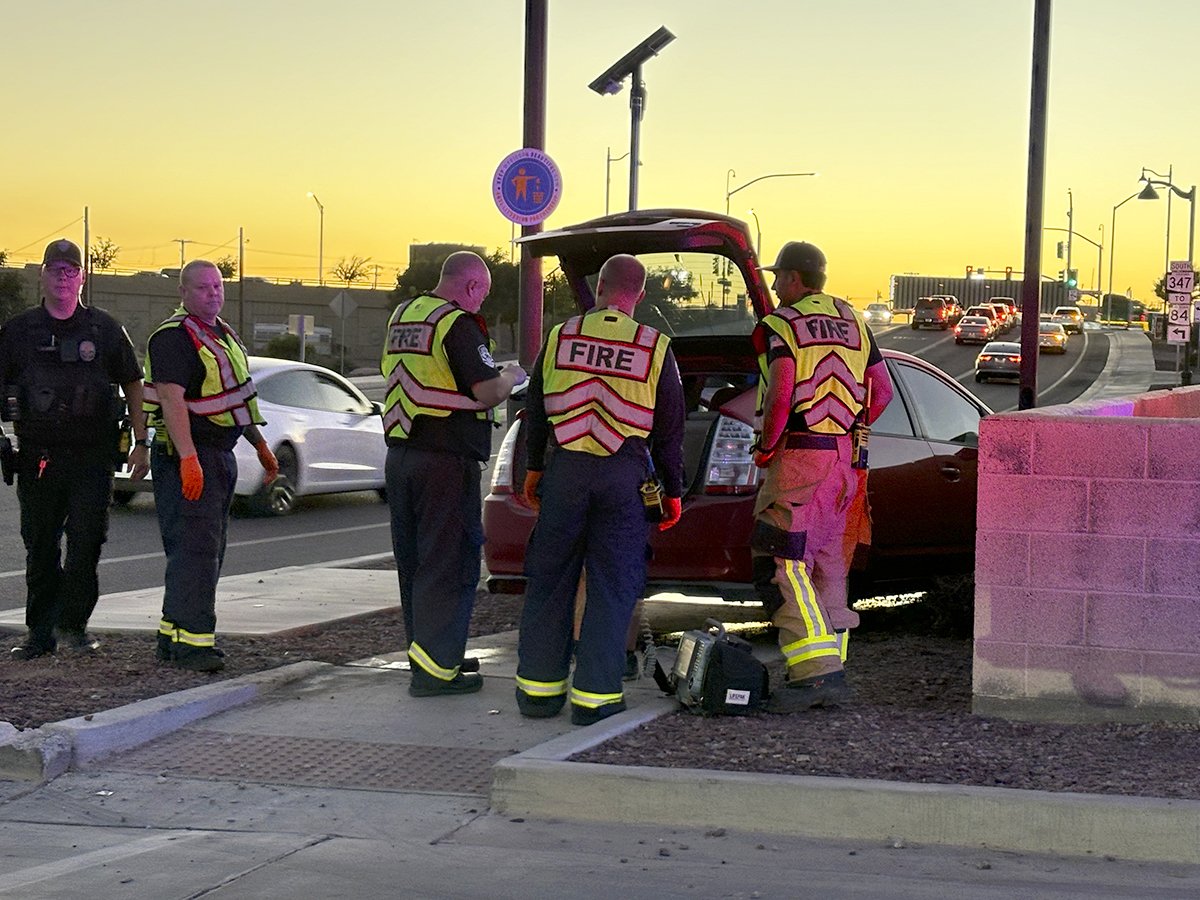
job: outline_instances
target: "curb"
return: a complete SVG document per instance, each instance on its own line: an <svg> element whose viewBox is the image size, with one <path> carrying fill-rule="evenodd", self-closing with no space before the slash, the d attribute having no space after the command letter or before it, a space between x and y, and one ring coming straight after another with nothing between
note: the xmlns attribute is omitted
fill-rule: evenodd
<svg viewBox="0 0 1200 900"><path fill-rule="evenodd" d="M0 779L31 781L49 781L73 768L78 769L104 756L137 747L201 719L253 700L262 694L334 667L328 663L304 661L139 701L118 708L48 724L29 731L0 732Z"/></svg>
<svg viewBox="0 0 1200 900"><path fill-rule="evenodd" d="M664 698L621 714L578 733L569 733L494 764L489 800L492 812L504 815L582 822L682 826L877 843L898 841L1021 852L1122 858L1128 860L1200 864L1200 801L1036 791L1005 788L923 784L814 776L797 776L568 762L568 758L677 708L675 701Z"/></svg>

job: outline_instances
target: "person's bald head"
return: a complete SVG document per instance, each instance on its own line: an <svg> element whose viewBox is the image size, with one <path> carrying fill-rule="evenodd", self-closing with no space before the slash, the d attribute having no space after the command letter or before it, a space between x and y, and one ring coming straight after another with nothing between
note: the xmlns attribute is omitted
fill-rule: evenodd
<svg viewBox="0 0 1200 900"><path fill-rule="evenodd" d="M597 308L614 308L631 315L636 306L645 296L646 271L644 266L634 255L620 254L607 259L600 271L597 286Z"/></svg>
<svg viewBox="0 0 1200 900"><path fill-rule="evenodd" d="M475 253L468 251L459 251L450 255L443 264L438 284L433 291L436 295L472 313L477 312L490 291L491 283L491 276L485 261Z"/></svg>

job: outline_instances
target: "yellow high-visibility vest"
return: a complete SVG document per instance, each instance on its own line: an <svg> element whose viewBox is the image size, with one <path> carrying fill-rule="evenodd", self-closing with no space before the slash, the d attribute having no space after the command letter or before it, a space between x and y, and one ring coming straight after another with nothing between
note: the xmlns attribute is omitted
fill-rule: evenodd
<svg viewBox="0 0 1200 900"><path fill-rule="evenodd" d="M652 429L657 388L670 338L653 328L637 322L618 310L606 308L572 318L553 329L548 338L543 364L543 388L545 408L558 446L601 456L612 455L631 437L647 437Z"/></svg>
<svg viewBox="0 0 1200 900"><path fill-rule="evenodd" d="M407 438L411 433L414 420L419 416L447 417L454 411L471 411L483 420L490 420L492 413L487 406L459 392L444 346L444 340L454 322L467 311L439 298L426 295L401 303L392 314L381 362L381 370L387 381L386 407L383 419L385 434L389 437Z"/></svg>
<svg viewBox="0 0 1200 900"><path fill-rule="evenodd" d="M246 350L235 332L221 319L217 318L215 328L219 337L181 306L150 335L171 328L183 327L192 340L205 371L200 397L185 400L189 413L205 418L222 428L266 423L258 410L257 392L249 373ZM153 378L150 354L146 353L144 364L144 398L143 409L147 415L147 424L152 427L163 427L161 404Z"/></svg>
<svg viewBox="0 0 1200 900"><path fill-rule="evenodd" d="M859 313L845 301L822 293L808 295L793 305L778 308L763 318L762 323L785 342L795 362L795 380L791 401L791 412L802 416L809 431L826 434L843 434L848 432L865 404L864 384L870 349L867 329ZM758 400L761 414L769 366L766 353L758 356L761 375Z"/></svg>

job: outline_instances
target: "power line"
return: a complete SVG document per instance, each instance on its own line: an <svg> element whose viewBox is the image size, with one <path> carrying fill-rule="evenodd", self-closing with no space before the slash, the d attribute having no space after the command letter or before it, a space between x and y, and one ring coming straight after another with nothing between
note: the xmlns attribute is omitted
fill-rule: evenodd
<svg viewBox="0 0 1200 900"><path fill-rule="evenodd" d="M9 252L16 254L35 246L52 237L64 232L73 225L81 221L84 217L80 216L63 226L25 245Z"/></svg>

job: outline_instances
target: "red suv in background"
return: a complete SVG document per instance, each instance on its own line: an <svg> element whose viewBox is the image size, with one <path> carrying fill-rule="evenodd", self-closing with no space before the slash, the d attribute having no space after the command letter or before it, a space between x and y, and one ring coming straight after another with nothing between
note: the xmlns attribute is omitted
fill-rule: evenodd
<svg viewBox="0 0 1200 900"><path fill-rule="evenodd" d="M758 319L774 307L757 265L746 224L715 213L674 210L647 210L617 214L521 239L536 257L556 256L577 308L548 316L543 328L593 306L596 276L604 261L618 252L637 255L647 267L647 295L634 317L670 335L685 390L685 489L682 520L673 529L650 536L649 592L666 591L716 595L733 600L752 599L749 542L759 471L752 462L752 428L720 410L730 400L756 388L759 374L750 335ZM871 432L869 492L874 515L874 540L869 552L857 560L851 586L855 596L871 596L881 589L923 585L936 575L971 571L974 557L978 423L991 410L937 368L908 354L884 351L897 393ZM497 455L490 492L484 500L485 563L491 592L523 592L523 553L536 516L518 497L525 473L524 411L510 406L510 426ZM514 393L517 406L523 402L523 388Z"/></svg>

